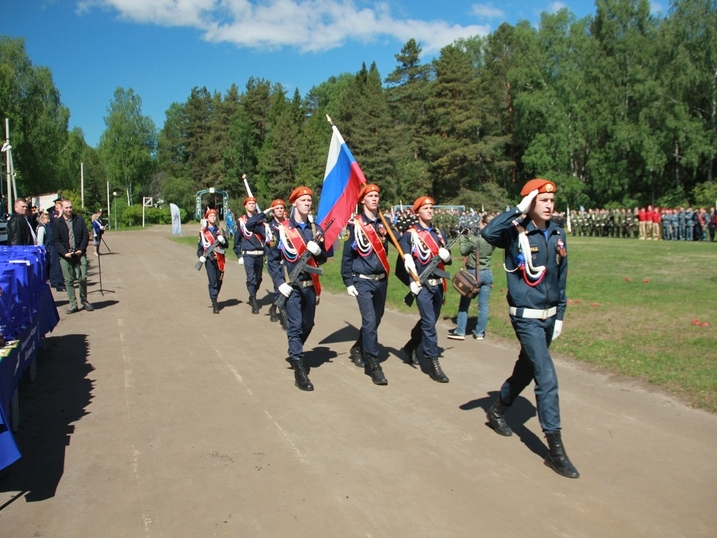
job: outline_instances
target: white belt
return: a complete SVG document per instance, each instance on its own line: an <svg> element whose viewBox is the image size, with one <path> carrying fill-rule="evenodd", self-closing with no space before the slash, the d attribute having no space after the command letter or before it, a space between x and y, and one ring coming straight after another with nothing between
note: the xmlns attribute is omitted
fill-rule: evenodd
<svg viewBox="0 0 717 538"><path fill-rule="evenodd" d="M304 288L313 287L314 283L312 279L308 279L310 280L302 280L297 283L298 287Z"/></svg>
<svg viewBox="0 0 717 538"><path fill-rule="evenodd" d="M242 252L244 255L257 256L264 255L264 251L262 250L254 250L248 251L250 250L246 250Z"/></svg>
<svg viewBox="0 0 717 538"><path fill-rule="evenodd" d="M436 279L428 279L424 282L432 286L437 286L442 285L442 279L438 278L434 278Z"/></svg>
<svg viewBox="0 0 717 538"><path fill-rule="evenodd" d="M532 309L528 308L522 308L510 307L509 310L510 315L518 317L536 319L544 320L557 314L557 307L553 307L545 310Z"/></svg>
<svg viewBox="0 0 717 538"><path fill-rule="evenodd" d="M378 281L382 280L386 278L386 273L382 273L380 274L359 274L355 275L362 279L365 279L374 281Z"/></svg>

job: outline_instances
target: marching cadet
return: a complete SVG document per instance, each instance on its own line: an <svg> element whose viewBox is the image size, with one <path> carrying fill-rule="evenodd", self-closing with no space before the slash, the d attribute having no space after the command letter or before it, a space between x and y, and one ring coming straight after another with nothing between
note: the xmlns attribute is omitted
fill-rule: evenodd
<svg viewBox="0 0 717 538"><path fill-rule="evenodd" d="M200 238L197 253L200 262L205 265L208 281L208 289L214 315L219 313L218 296L222 286L225 266L225 257L223 246L228 243L217 224L218 214L216 210L212 208L207 210L204 219L206 223L200 230Z"/></svg>
<svg viewBox="0 0 717 538"><path fill-rule="evenodd" d="M354 217L348 224L349 239L344 243L341 267L341 274L349 295L357 299L362 321L358 340L351 349L351 358L356 366L362 367L366 364L374 385L386 385L387 381L381 367L378 357L378 328L384 313L390 269L386 251L387 237L388 232L380 219L379 212L380 188L374 184L364 184L359 194L358 203L363 203L363 211Z"/></svg>
<svg viewBox="0 0 717 538"><path fill-rule="evenodd" d="M266 243L267 260L271 258L271 250L278 249L279 227L281 223L285 220L285 209L286 205L282 199L275 199L271 204L271 218L268 222L272 235L272 240ZM285 328L285 321L281 312L277 310L275 302L278 298L280 294L276 285L274 287L274 300L271 305L269 313L271 322L281 321L282 328Z"/></svg>
<svg viewBox="0 0 717 538"><path fill-rule="evenodd" d="M245 198L243 203L246 213L238 219L239 229L236 235L233 250L239 259L239 263L244 265L246 273L246 284L249 295L249 301L253 314L259 314L259 305L256 299L256 295L261 286L266 242L271 240L271 231L268 225L264 222L266 215L258 211L256 197L250 196Z"/></svg>
<svg viewBox="0 0 717 538"><path fill-rule="evenodd" d="M512 325L521 345L520 353L511 375L502 385L499 397L487 411L488 424L500 435L511 436L512 432L503 415L530 382L534 380L539 422L548 442L549 450L545 463L560 475L576 479L580 475L569 459L562 443L557 374L549 351L550 343L561 334L566 305L566 283L568 271L566 237L564 231L549 221L553 210L556 186L553 182L545 179L534 179L527 182L521 191L522 201L514 208L493 219L482 231L483 238L497 248L505 249L505 268L507 273L509 313Z"/></svg>
<svg viewBox="0 0 717 538"><path fill-rule="evenodd" d="M430 378L441 383L448 383L449 379L442 370L438 356L438 340L436 326L440 313L446 288L445 279L435 275L429 275L424 287L414 280L409 282L410 291L415 295L420 315L420 319L411 331L411 337L403 349L413 365L418 365L417 348L422 343L424 355L428 362ZM439 256L443 263L439 264L439 268L442 272L443 264L451 264L451 254L445 247L446 241L441 231L432 226L434 200L427 196L416 198L412 208L418 220L406 230L399 241L403 253L404 267L409 274L421 275L430 261L435 256Z"/></svg>
<svg viewBox="0 0 717 538"><path fill-rule="evenodd" d="M306 250L312 255L309 264L315 267L326 262L327 256L322 237L324 231L310 220L313 193L310 188L303 186L295 188L288 199L294 209L293 216L279 224L279 243L277 248L270 251L269 272L275 286L286 299L286 328L289 350L289 359L294 370L296 387L304 391L313 391L314 387L308 377L303 360L304 356L303 346L313 329L317 299L320 294L320 283L317 273L302 272L294 283L288 281L292 270Z"/></svg>

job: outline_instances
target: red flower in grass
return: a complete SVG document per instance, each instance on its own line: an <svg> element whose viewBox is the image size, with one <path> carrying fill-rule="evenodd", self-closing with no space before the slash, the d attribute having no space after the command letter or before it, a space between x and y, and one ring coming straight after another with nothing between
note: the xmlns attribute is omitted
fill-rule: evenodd
<svg viewBox="0 0 717 538"><path fill-rule="evenodd" d="M591 303L592 304L589 306L593 307L597 307L601 305L598 303Z"/></svg>
<svg viewBox="0 0 717 538"><path fill-rule="evenodd" d="M708 327L709 325L709 323L707 322L703 322L699 325L702 327Z"/></svg>
<svg viewBox="0 0 717 538"><path fill-rule="evenodd" d="M700 323L699 319L693 319L692 322L693 325L699 325Z"/></svg>
<svg viewBox="0 0 717 538"><path fill-rule="evenodd" d="M577 299L573 301L575 302L573 303L577 303L575 304L582 302L578 299Z"/></svg>
<svg viewBox="0 0 717 538"><path fill-rule="evenodd" d="M629 277L626 277L623 279L627 282L631 282L633 280Z"/></svg>
<svg viewBox="0 0 717 538"><path fill-rule="evenodd" d="M568 299L567 302L568 304L572 304L574 301L572 299Z"/></svg>
<svg viewBox="0 0 717 538"><path fill-rule="evenodd" d="M645 278L644 280L643 278L643 283L648 283L649 281L649 279Z"/></svg>

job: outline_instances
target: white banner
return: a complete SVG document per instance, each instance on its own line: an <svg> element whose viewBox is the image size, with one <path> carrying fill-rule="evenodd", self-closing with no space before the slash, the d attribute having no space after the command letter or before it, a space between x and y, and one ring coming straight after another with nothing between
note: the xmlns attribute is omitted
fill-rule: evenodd
<svg viewBox="0 0 717 538"><path fill-rule="evenodd" d="M170 203L170 209L172 224L172 233L176 235L177 234L181 234L181 221L180 210L176 204Z"/></svg>

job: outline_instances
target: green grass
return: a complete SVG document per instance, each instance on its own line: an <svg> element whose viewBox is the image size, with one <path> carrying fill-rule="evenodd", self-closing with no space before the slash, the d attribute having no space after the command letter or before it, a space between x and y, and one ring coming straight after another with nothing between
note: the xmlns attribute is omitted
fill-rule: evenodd
<svg viewBox="0 0 717 538"><path fill-rule="evenodd" d="M563 333L551 348L554 354L575 359L614 373L639 379L669 390L691 405L717 413L717 243L658 242L601 238L576 238L568 239L569 263L568 292L569 302ZM491 295L488 331L491 340L517 344L508 317L502 251L496 251L493 260L494 287ZM327 292L344 293L345 289L340 274L340 252L324 266L322 285ZM389 287L388 302L390 307L400 311L417 313L416 306L408 307L402 301L408 289L392 276ZM450 287L442 312L444 319L455 319L459 295ZM477 310L475 301L471 307L468 330L472 330ZM196 247L197 239L192 236L174 240ZM456 257L450 271L454 272L460 267L461 259ZM707 328L693 324L693 320L708 324ZM396 256L393 252L388 256L393 266ZM229 248L228 257L236 259Z"/></svg>

